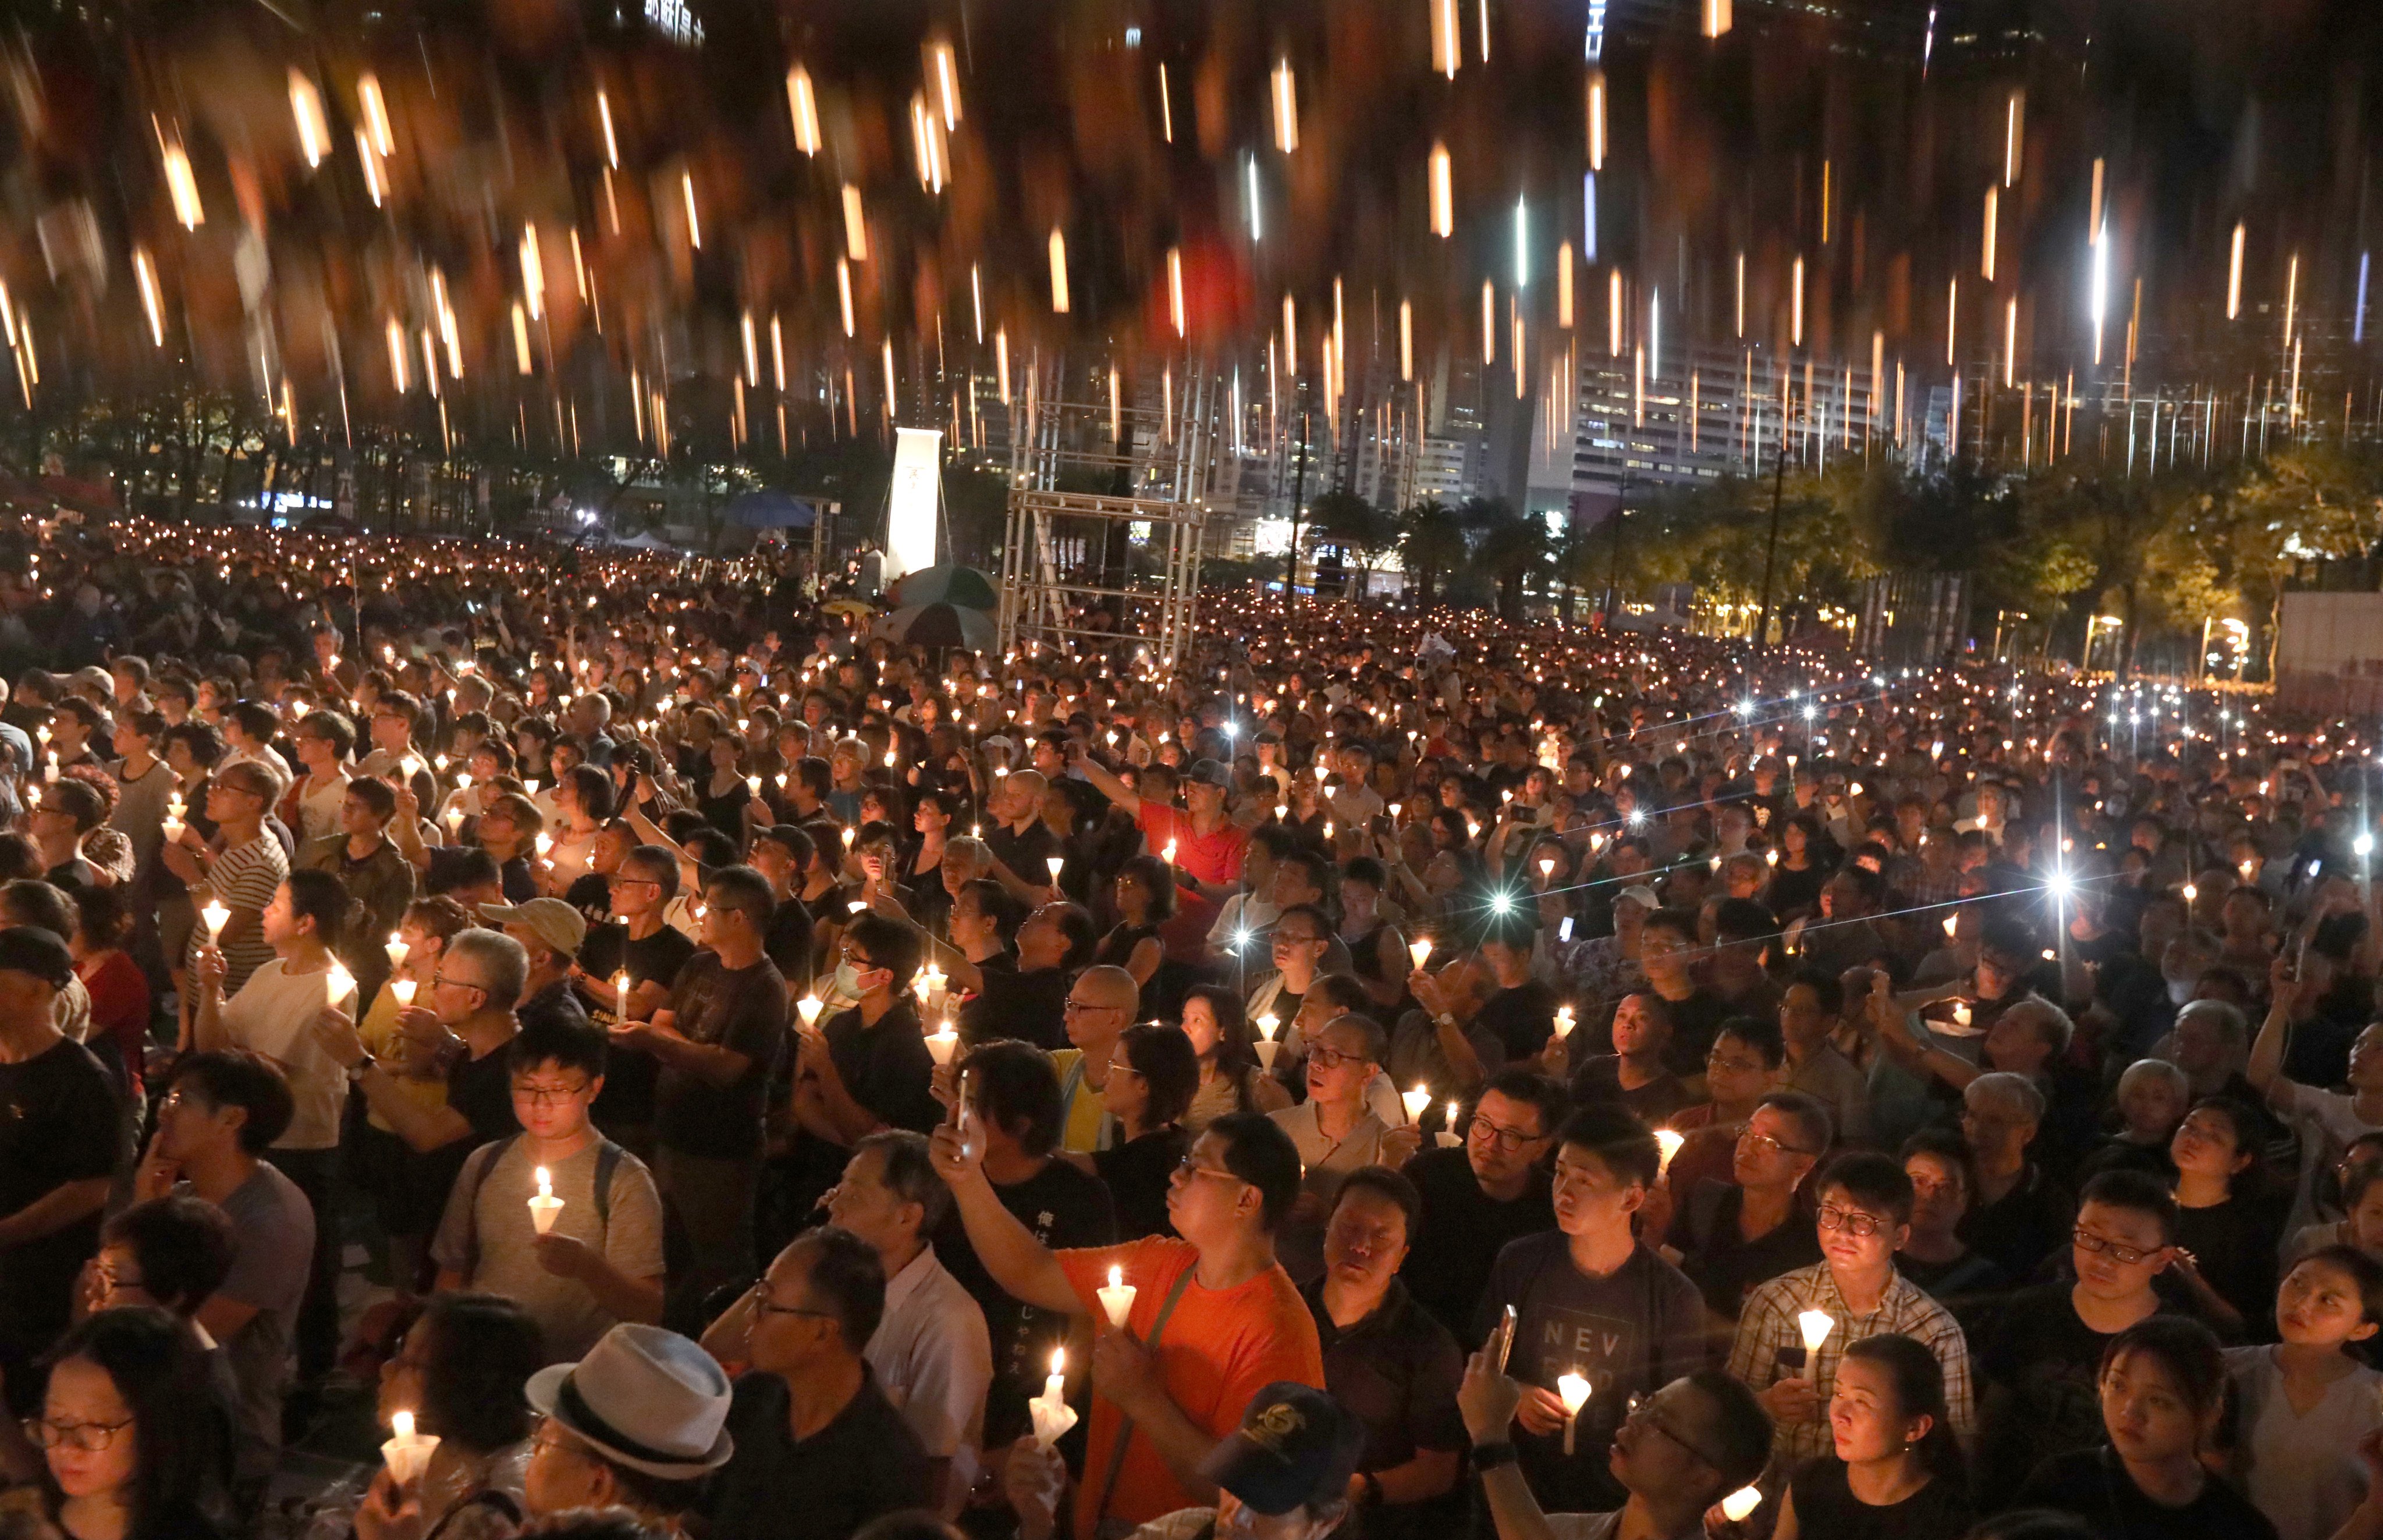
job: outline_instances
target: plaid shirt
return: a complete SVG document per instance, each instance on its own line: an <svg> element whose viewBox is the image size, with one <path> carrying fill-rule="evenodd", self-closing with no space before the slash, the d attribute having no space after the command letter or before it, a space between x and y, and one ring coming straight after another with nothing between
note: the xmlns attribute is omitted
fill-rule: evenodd
<svg viewBox="0 0 2383 1540"><path fill-rule="evenodd" d="M1898 1333L1928 1346L1941 1363L1953 1431L1965 1447L1975 1437L1974 1401L1969 1350L1961 1329L1944 1308L1896 1272L1874 1312L1856 1317L1847 1307L1825 1262L1786 1273L1759 1287L1747 1300L1740 1317L1727 1366L1729 1374L1758 1392L1799 1372L1778 1363L1783 1349L1803 1350L1797 1313L1815 1309L1827 1311L1838 1323L1801 1374L1813 1380L1824 1411L1820 1420L1777 1427L1772 1470L1786 1472L1834 1448L1826 1411L1838 1364L1851 1342Z"/></svg>

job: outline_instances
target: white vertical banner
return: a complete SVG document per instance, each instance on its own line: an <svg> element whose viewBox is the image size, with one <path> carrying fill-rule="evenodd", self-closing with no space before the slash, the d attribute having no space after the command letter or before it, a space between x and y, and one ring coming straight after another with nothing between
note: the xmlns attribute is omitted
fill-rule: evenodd
<svg viewBox="0 0 2383 1540"><path fill-rule="evenodd" d="M907 573L932 566L936 561L939 505L941 430L899 427L892 474L884 580L888 584Z"/></svg>

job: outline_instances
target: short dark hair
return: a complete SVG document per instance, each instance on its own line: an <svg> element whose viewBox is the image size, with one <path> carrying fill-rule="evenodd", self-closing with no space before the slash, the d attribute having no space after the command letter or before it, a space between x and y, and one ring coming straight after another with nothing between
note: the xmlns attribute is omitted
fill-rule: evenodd
<svg viewBox="0 0 2383 1540"><path fill-rule="evenodd" d="M1270 1234L1279 1229L1298 1196L1304 1169L1297 1148L1288 1133L1266 1113L1253 1112L1227 1114L1211 1122L1206 1131L1218 1134L1227 1143L1223 1157L1226 1169L1258 1190L1262 1201L1261 1227Z"/></svg>
<svg viewBox="0 0 2383 1540"><path fill-rule="evenodd" d="M393 816L396 808L396 795L394 788L385 781L370 776L359 776L346 782L345 795L354 796L375 818L385 821Z"/></svg>
<svg viewBox="0 0 2383 1540"><path fill-rule="evenodd" d="M1558 1149L1577 1147L1598 1157L1617 1178L1650 1188L1658 1181L1661 1162L1660 1143L1646 1124L1626 1111L1611 1105L1590 1104L1574 1111L1562 1127Z"/></svg>
<svg viewBox="0 0 2383 1540"><path fill-rule="evenodd" d="M1562 1127L1569 1107L1569 1097L1564 1088L1550 1077L1520 1066L1507 1066L1488 1079L1474 1102L1476 1112L1480 1097L1494 1092L1536 1110L1542 1139Z"/></svg>
<svg viewBox="0 0 2383 1540"><path fill-rule="evenodd" d="M349 892L337 875L321 869L303 868L290 872L283 881L290 891L292 919L314 921L315 938L327 946L334 946L340 941L352 902Z"/></svg>
<svg viewBox="0 0 2383 1540"><path fill-rule="evenodd" d="M767 934L776 906L775 894L767 879L748 866L728 864L708 873L704 880L706 902L715 908L730 909L744 913L757 934Z"/></svg>
<svg viewBox="0 0 2383 1540"><path fill-rule="evenodd" d="M622 865L634 863L655 881L664 902L676 895L679 886L679 868L677 859L669 849L661 845L647 844L634 846L624 856Z"/></svg>
<svg viewBox="0 0 2383 1540"><path fill-rule="evenodd" d="M500 1295L477 1292L444 1292L432 1295L415 1329L427 1325L432 1339L424 1357L422 1420L426 1429L475 1452L491 1452L523 1441L530 1432L529 1410L522 1389L528 1376L546 1363L540 1326L516 1301Z"/></svg>
<svg viewBox="0 0 2383 1540"><path fill-rule="evenodd" d="M1778 924L1762 906L1749 899L1727 898L1717 902L1714 911L1717 939L1724 942L1744 942L1768 938L1777 933Z"/></svg>
<svg viewBox="0 0 2383 1540"><path fill-rule="evenodd" d="M2179 1206L2170 1189L2146 1171L2115 1167L2097 1174L2086 1182L2079 1196L2079 1208L2093 1202L2149 1216L2156 1223L2163 1245L2174 1243L2179 1225Z"/></svg>
<svg viewBox="0 0 2383 1540"><path fill-rule="evenodd" d="M2221 1345L2208 1327L2192 1317L2163 1312L2149 1316L2118 1333L2107 1343L2100 1361L2097 1380L2123 1357L2139 1351L2158 1359L2196 1417L2205 1417L2223 1405L2227 1378Z"/></svg>
<svg viewBox="0 0 2383 1540"><path fill-rule="evenodd" d="M1050 905L1067 946L1061 966L1063 971L1072 974L1090 965L1097 949L1098 938L1094 921L1089 911L1080 906L1068 901L1059 901Z"/></svg>
<svg viewBox="0 0 2383 1540"><path fill-rule="evenodd" d="M845 940L864 948L874 967L888 969L895 975L891 986L896 995L908 989L920 964L920 944L918 933L907 925L872 911L867 911L855 918L845 932Z"/></svg>
<svg viewBox="0 0 2383 1540"><path fill-rule="evenodd" d="M507 1048L507 1066L510 1073L527 1073L550 1063L560 1068L579 1070L593 1079L605 1075L609 1044L604 1031L586 1019L541 1014L524 1020Z"/></svg>
<svg viewBox="0 0 2383 1540"><path fill-rule="evenodd" d="M1844 1001L1843 986L1838 977L1823 969L1808 966L1797 969L1785 980L1783 990L1800 986L1811 989L1824 1012L1834 1017L1842 1011Z"/></svg>
<svg viewBox="0 0 2383 1540"><path fill-rule="evenodd" d="M1187 1113L1199 1087L1200 1067L1196 1053L1180 1026L1137 1022L1124 1029L1117 1047L1128 1070L1142 1077L1148 1089L1149 1103L1143 1120L1154 1127L1178 1123Z"/></svg>
<svg viewBox="0 0 2383 1540"><path fill-rule="evenodd" d="M1726 1017L1716 1029L1716 1038L1724 1036L1732 1038L1753 1049L1767 1069L1777 1070L1784 1061L1784 1033L1776 1019L1745 1016Z"/></svg>
<svg viewBox="0 0 2383 1540"><path fill-rule="evenodd" d="M1779 1111L1797 1126L1799 1144L1815 1156L1825 1154L1834 1142L1835 1131L1829 1109L1817 1099L1806 1093L1789 1090L1779 1090L1762 1095L1756 1103L1756 1111L1767 1107Z"/></svg>
<svg viewBox="0 0 2383 1540"><path fill-rule="evenodd" d="M1403 1214L1407 1243L1412 1246L1419 1230L1422 1210L1422 1197L1414 1183L1397 1170L1384 1164L1371 1164L1353 1171L1345 1178L1334 1201L1334 1209L1353 1191L1370 1191L1396 1204Z"/></svg>
<svg viewBox="0 0 2383 1540"><path fill-rule="evenodd" d="M1709 1367L1694 1371L1685 1377L1689 1384L1711 1400L1715 1410L1720 1460L1712 1462L1725 1492L1752 1483L1769 1464L1773 1438L1773 1423L1751 1389L1724 1370Z"/></svg>
<svg viewBox="0 0 2383 1540"><path fill-rule="evenodd" d="M238 1244L230 1220L219 1207L185 1192L147 1200L122 1210L105 1224L101 1244L126 1246L138 1261L142 1289L162 1306L179 1315L191 1315L220 1287L233 1263Z"/></svg>
<svg viewBox="0 0 2383 1540"><path fill-rule="evenodd" d="M191 1084L212 1108L239 1107L246 1115L237 1138L241 1149L252 1155L263 1152L285 1133L295 1115L294 1097L284 1073L265 1057L243 1049L204 1050L184 1055L176 1064L167 1082L169 1090Z"/></svg>
<svg viewBox="0 0 2383 1540"><path fill-rule="evenodd" d="M1826 1167L1812 1191L1823 1195L1832 1187L1842 1189L1850 1198L1867 1209L1886 1215L1896 1226L1908 1224L1914 1202L1914 1186L1898 1160L1877 1151L1857 1151L1840 1155Z"/></svg>
<svg viewBox="0 0 2383 1540"><path fill-rule="evenodd" d="M1057 1142L1063 1108L1051 1056L1036 1046L1014 1040L997 1040L981 1044L969 1053L961 1067L971 1078L980 1112L1018 1141L1024 1153L1038 1157L1049 1153Z"/></svg>
<svg viewBox="0 0 2383 1540"><path fill-rule="evenodd" d="M886 1281L878 1251L847 1229L829 1224L805 1233L790 1244L811 1253L807 1271L809 1287L825 1301L837 1324L846 1347L857 1356L863 1351L883 1317Z"/></svg>
<svg viewBox="0 0 2383 1540"><path fill-rule="evenodd" d="M59 809L69 815L78 834L89 832L101 822L106 812L105 803L101 794L85 782L69 775L47 785L44 790L46 795L56 800Z"/></svg>
<svg viewBox="0 0 2383 1540"><path fill-rule="evenodd" d="M71 940L77 926L77 907L71 896L56 886L36 878L19 878L0 885L0 906L16 923L48 931L62 941Z"/></svg>
<svg viewBox="0 0 2383 1540"><path fill-rule="evenodd" d="M873 1150L882 1153L883 1183L905 1201L918 1203L923 1212L918 1230L922 1237L932 1237L953 1203L951 1189L934 1170L927 1137L909 1129L885 1129L865 1136L853 1146L854 1153Z"/></svg>
<svg viewBox="0 0 2383 1540"><path fill-rule="evenodd" d="M243 733L261 743L269 743L276 734L279 721L271 708L255 701L244 700L235 704L226 715L228 721L238 725Z"/></svg>

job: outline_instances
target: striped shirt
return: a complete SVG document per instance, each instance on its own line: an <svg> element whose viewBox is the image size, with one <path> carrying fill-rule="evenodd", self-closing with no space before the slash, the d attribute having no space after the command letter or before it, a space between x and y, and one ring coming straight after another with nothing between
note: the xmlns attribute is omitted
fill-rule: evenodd
<svg viewBox="0 0 2383 1540"><path fill-rule="evenodd" d="M1833 1436L1825 1413L1838 1366L1849 1344L1877 1336L1904 1335L1928 1346L1941 1363L1952 1428L1965 1447L1975 1438L1974 1397L1969 1350L1961 1328L1942 1306L1896 1272L1873 1312L1857 1316L1846 1304L1826 1262L1788 1272L1760 1286L1747 1299L1727 1363L1728 1373L1758 1393L1784 1378L1811 1378L1824 1412L1813 1421L1777 1426L1771 1469L1789 1472L1808 1460L1834 1451ZM1803 1370L1779 1362L1782 1350L1804 1351L1797 1314L1809 1310L1826 1311L1836 1325Z"/></svg>
<svg viewBox="0 0 2383 1540"><path fill-rule="evenodd" d="M205 881L192 889L193 905L203 911L212 896L235 912L250 909L261 914L289 873L289 860L278 839L268 831L261 831L257 838L241 846L223 851L216 859ZM264 940L260 928L252 928L243 940L223 946L228 972L221 987L227 1000L237 993L253 971L274 956L273 948ZM191 930L191 956L206 939L203 923Z"/></svg>

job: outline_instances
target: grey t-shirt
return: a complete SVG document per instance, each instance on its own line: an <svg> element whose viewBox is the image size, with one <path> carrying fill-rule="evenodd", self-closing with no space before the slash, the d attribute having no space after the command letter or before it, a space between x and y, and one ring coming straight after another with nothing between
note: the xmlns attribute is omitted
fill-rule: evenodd
<svg viewBox="0 0 2383 1540"><path fill-rule="evenodd" d="M576 1361L616 1322L585 1284L551 1274L537 1260L528 1200L537 1194L537 1160L526 1137L503 1144L484 1145L468 1157L449 1200L432 1248L439 1269L462 1273L469 1288L499 1294L517 1301L541 1328L547 1362ZM664 1272L661 1202L648 1167L624 1150L612 1172L608 1215L599 1220L594 1187L601 1143L593 1140L574 1155L548 1168L554 1196L563 1202L550 1233L582 1241L627 1278L659 1278Z"/></svg>
<svg viewBox="0 0 2383 1540"><path fill-rule="evenodd" d="M232 1224L237 1244L232 1266L218 1292L224 1299L256 1309L248 1324L221 1344L241 1389L242 1422L237 1469L241 1478L270 1475L281 1441L282 1402L298 1312L307 1284L315 1235L315 1218L306 1197L292 1180L270 1164L260 1162L250 1177L219 1205Z"/></svg>

